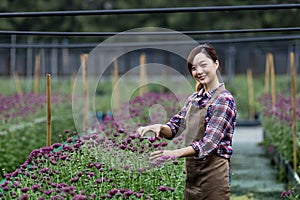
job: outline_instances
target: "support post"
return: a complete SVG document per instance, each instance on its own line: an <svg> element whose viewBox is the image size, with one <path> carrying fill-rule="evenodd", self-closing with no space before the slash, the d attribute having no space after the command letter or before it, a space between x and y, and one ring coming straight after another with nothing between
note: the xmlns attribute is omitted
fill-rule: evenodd
<svg viewBox="0 0 300 200"><path fill-rule="evenodd" d="M293 168L296 173L297 169L297 135L296 124L297 120L296 111L296 80L295 63L294 52L291 52L290 55L291 73L291 77L292 83L291 81L292 95L292 123L293 141Z"/></svg>
<svg viewBox="0 0 300 200"><path fill-rule="evenodd" d="M46 146L51 146L51 74L46 74L46 92L47 114L47 133L46 142Z"/></svg>

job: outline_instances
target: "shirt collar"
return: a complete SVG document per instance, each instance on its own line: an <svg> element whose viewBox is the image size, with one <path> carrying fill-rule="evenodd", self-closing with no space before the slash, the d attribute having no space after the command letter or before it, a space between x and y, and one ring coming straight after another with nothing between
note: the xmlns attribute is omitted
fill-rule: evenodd
<svg viewBox="0 0 300 200"><path fill-rule="evenodd" d="M208 98L212 98L211 97L218 89L224 85L224 83L220 83L219 86L206 92L205 92L203 88L198 92L198 96L199 95L207 96Z"/></svg>

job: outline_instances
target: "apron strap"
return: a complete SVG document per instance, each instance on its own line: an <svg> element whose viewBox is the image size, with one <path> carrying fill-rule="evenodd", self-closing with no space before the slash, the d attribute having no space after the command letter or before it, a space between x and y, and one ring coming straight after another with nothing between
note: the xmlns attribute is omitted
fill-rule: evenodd
<svg viewBox="0 0 300 200"><path fill-rule="evenodd" d="M225 90L225 88L224 84L220 86L215 92L212 96L212 97L207 103L205 107L206 111L208 108L219 95L219 94Z"/></svg>

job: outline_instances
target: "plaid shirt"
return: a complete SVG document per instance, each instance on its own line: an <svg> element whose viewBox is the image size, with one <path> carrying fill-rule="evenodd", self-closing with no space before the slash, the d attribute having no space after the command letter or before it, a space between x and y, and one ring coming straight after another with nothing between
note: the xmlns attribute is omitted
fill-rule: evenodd
<svg viewBox="0 0 300 200"><path fill-rule="evenodd" d="M205 124L206 130L202 139L198 141L194 141L191 145L196 152L196 158L202 158L211 154L214 153L220 156L228 159L231 158L233 152L232 145L232 139L236 123L236 106L233 97L229 91L224 90L212 103L208 108L206 116ZM217 89L217 88L210 91L206 92L201 91L193 93L186 102L184 107L166 123L171 128L173 137L174 137L178 131L182 121L185 117L189 104L192 100L193 105L195 105L201 108L205 107L207 103L211 98L214 93Z"/></svg>

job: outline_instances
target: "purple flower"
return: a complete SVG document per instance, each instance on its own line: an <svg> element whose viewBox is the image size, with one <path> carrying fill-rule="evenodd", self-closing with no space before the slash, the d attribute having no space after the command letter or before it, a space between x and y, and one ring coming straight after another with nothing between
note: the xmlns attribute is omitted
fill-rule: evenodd
<svg viewBox="0 0 300 200"><path fill-rule="evenodd" d="M95 199L96 198L96 194L92 193L90 196L91 199Z"/></svg>
<svg viewBox="0 0 300 200"><path fill-rule="evenodd" d="M150 140L148 141L152 143L156 141L156 138L154 137L152 137L147 140Z"/></svg>
<svg viewBox="0 0 300 200"><path fill-rule="evenodd" d="M44 192L46 195L50 196L51 195L53 191L52 190L48 190Z"/></svg>
<svg viewBox="0 0 300 200"><path fill-rule="evenodd" d="M38 184L36 184L31 187L33 191L37 191L40 187L40 185Z"/></svg>
<svg viewBox="0 0 300 200"><path fill-rule="evenodd" d="M47 168L42 168L40 171L40 173L46 173L51 169Z"/></svg>
<svg viewBox="0 0 300 200"><path fill-rule="evenodd" d="M143 195L143 193L137 193L134 195L138 198L141 198Z"/></svg>
<svg viewBox="0 0 300 200"><path fill-rule="evenodd" d="M70 183L78 182L79 178L80 177L75 177L70 179Z"/></svg>
<svg viewBox="0 0 300 200"><path fill-rule="evenodd" d="M162 147L164 147L168 145L168 143L166 142L160 142L159 146L160 145Z"/></svg>
<svg viewBox="0 0 300 200"><path fill-rule="evenodd" d="M124 166L125 171L126 170L129 170L130 169L130 165L128 164Z"/></svg>
<svg viewBox="0 0 300 200"><path fill-rule="evenodd" d="M66 142L68 143L72 143L73 142L73 138L71 137L69 138L68 138Z"/></svg>
<svg viewBox="0 0 300 200"><path fill-rule="evenodd" d="M106 178L105 178L101 177L103 178L97 179L95 181L96 184L104 182L106 182Z"/></svg>
<svg viewBox="0 0 300 200"><path fill-rule="evenodd" d="M166 186L161 186L156 189L159 191L168 191L168 187Z"/></svg>
<svg viewBox="0 0 300 200"><path fill-rule="evenodd" d="M13 172L11 174L12 177L17 177L19 173L19 170L18 169Z"/></svg>
<svg viewBox="0 0 300 200"><path fill-rule="evenodd" d="M29 195L27 194L23 194L19 196L18 200L25 200L29 199Z"/></svg>
<svg viewBox="0 0 300 200"><path fill-rule="evenodd" d="M125 188L121 188L120 191L120 193L125 193L126 191L126 189Z"/></svg>
<svg viewBox="0 0 300 200"><path fill-rule="evenodd" d="M78 194L74 196L73 199L74 200L87 200L87 196L79 194Z"/></svg>
<svg viewBox="0 0 300 200"><path fill-rule="evenodd" d="M29 188L27 187L25 187L20 190L24 193L25 193L29 191Z"/></svg>
<svg viewBox="0 0 300 200"><path fill-rule="evenodd" d="M124 195L129 197L130 196L135 194L135 192L131 190L128 190L124 192Z"/></svg>
<svg viewBox="0 0 300 200"><path fill-rule="evenodd" d="M289 194L290 196L292 192L290 191L292 190L286 190L288 191L284 191L281 193L281 197L284 198L289 196Z"/></svg>
<svg viewBox="0 0 300 200"><path fill-rule="evenodd" d="M118 191L119 190L115 188L111 190L108 192L109 195L114 196Z"/></svg>
<svg viewBox="0 0 300 200"><path fill-rule="evenodd" d="M100 169L102 166L102 164L95 162L94 165L97 169Z"/></svg>
<svg viewBox="0 0 300 200"><path fill-rule="evenodd" d="M58 148L63 145L60 143L56 143L51 146L54 148Z"/></svg>

